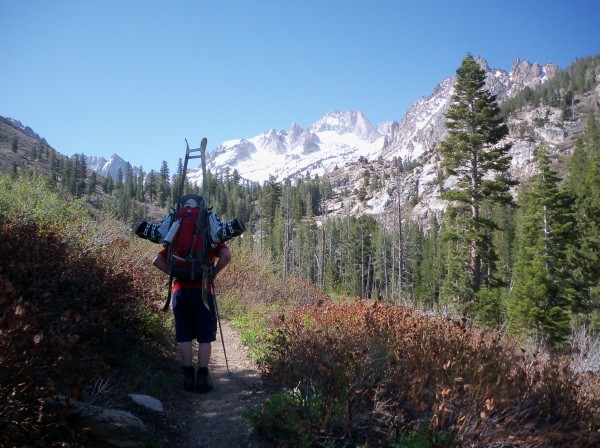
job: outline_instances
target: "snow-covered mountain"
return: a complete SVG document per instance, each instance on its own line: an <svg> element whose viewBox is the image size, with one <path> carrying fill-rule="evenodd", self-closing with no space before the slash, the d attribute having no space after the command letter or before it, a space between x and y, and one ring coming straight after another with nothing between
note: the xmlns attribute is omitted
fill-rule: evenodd
<svg viewBox="0 0 600 448"><path fill-rule="evenodd" d="M304 176L308 172L312 175L328 173L336 167L342 168L362 158L372 161L382 158L387 161L399 156L404 161L418 159L432 149L445 137L444 116L448 108L456 76L449 76L436 86L430 96L421 98L411 106L401 121L389 121L373 126L360 110L341 112L331 111L306 129L302 129L294 122L288 130L269 130L257 136L224 142L208 154L207 167L213 173L237 170L241 177L262 183L272 176L279 180L290 177ZM540 65L516 59L510 72L499 69L490 69L485 59L477 58L478 63L486 70L488 88L500 100L512 96L526 86L532 87L545 81L558 71L558 67L552 64ZM192 170L189 178L194 182L201 182L201 170Z"/></svg>
<svg viewBox="0 0 600 448"><path fill-rule="evenodd" d="M224 142L208 153L207 168L214 173L237 170L242 178L263 183L272 176L278 180L307 175L322 175L336 168L342 168L359 160L373 161L382 158L387 161L399 156L403 161L416 161L433 148L445 137L444 116L448 108L456 76L449 76L440 82L433 90L430 96L418 99L399 122L391 120L373 125L360 110L342 112L333 110L304 130L295 122L286 130L271 129L259 135ZM510 72L499 69L490 69L485 59L477 58L480 65L486 70L488 89L500 99L512 96L525 87L532 87L550 78L558 71L558 67L552 64L540 65L516 58ZM109 174L115 179L119 168L125 173L127 163L115 153L108 161L103 157L87 157L88 167L105 176ZM202 176L200 167L189 166L188 174L191 181L200 184Z"/></svg>
<svg viewBox="0 0 600 448"><path fill-rule="evenodd" d="M301 176L308 172L321 175L337 166L343 166L361 157L371 158L379 154L384 142L384 136L374 127L361 111L340 112L333 110L306 129L300 128L296 123L292 123L289 129L277 131L273 129L252 138L245 138L225 142L210 152L207 158L207 168L214 173L237 170L243 178L262 183L272 176L279 180L289 177ZM201 170L196 170L189 173L190 181L201 182Z"/></svg>
<svg viewBox="0 0 600 448"><path fill-rule="evenodd" d="M113 180L117 180L119 169L121 169L122 176L125 177L129 163L116 154L113 154L109 160L105 159L104 157L92 156L86 156L86 163L88 168L105 177L111 176ZM139 175L139 168L135 167L132 168L135 175Z"/></svg>

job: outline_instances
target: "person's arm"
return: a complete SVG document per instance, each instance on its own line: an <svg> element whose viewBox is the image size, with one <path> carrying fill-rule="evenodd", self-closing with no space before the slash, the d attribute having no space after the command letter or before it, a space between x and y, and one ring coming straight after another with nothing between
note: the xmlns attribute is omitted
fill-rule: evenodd
<svg viewBox="0 0 600 448"><path fill-rule="evenodd" d="M157 268L163 272L168 275L170 274L170 271L168 263L166 259L162 253L158 253L154 258L152 264Z"/></svg>
<svg viewBox="0 0 600 448"><path fill-rule="evenodd" d="M213 278L216 278L217 274L221 271L228 265L231 260L232 255L228 247L224 246L219 248L217 256L218 258L217 264L213 267Z"/></svg>

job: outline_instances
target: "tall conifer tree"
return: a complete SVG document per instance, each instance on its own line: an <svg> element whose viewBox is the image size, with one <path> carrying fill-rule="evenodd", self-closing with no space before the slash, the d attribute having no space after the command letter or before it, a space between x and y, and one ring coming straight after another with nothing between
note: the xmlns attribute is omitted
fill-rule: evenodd
<svg viewBox="0 0 600 448"><path fill-rule="evenodd" d="M163 207L166 206L170 198L170 193L171 189L170 184L170 173L169 168L167 162L163 160L159 173L158 180L158 185L157 200L159 205Z"/></svg>
<svg viewBox="0 0 600 448"><path fill-rule="evenodd" d="M471 55L467 54L457 72L457 78L451 104L446 116L447 137L441 144L442 163L448 174L456 176L457 182L452 189L442 194L442 198L450 201L450 212L447 216L452 218L454 224L445 226L451 241L455 242L454 247L468 247L470 275L468 288L456 294L462 299L472 299L479 289L482 283L491 284L491 279L482 273L482 261L493 264L495 253L491 239L491 233L497 226L482 213L483 207L497 203L508 204L513 201L508 189L516 183L506 177L511 158L508 152L512 145L502 142L508 133L508 128L501 118L495 95L489 93L485 85L486 74Z"/></svg>
<svg viewBox="0 0 600 448"><path fill-rule="evenodd" d="M560 188L557 173L551 166L548 154L543 147L536 151L535 157L538 167L538 172L533 178L531 184L526 187L520 197L523 215L518 258L514 269L513 278L514 285L509 305L510 327L517 332L533 333L547 338L550 345L557 346L564 343L570 332L570 314L575 303L576 291L567 255L574 240L574 222L571 208L572 198L565 190Z"/></svg>
<svg viewBox="0 0 600 448"><path fill-rule="evenodd" d="M595 308L597 314L600 307L600 127L595 118L591 117L588 122L583 139L577 142L571 161L567 184L570 190L575 196L575 212L579 242L579 247L571 253L575 261L573 265L573 273L585 286L583 298L588 306Z"/></svg>

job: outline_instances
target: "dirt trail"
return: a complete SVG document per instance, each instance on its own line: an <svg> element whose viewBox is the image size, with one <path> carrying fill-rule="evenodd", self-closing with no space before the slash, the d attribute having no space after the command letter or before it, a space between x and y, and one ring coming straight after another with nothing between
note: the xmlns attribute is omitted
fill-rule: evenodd
<svg viewBox="0 0 600 448"><path fill-rule="evenodd" d="M244 415L248 409L255 406L264 399L261 381L255 367L249 359L238 335L227 322L222 321L222 327L230 373L227 372L220 333L217 334L217 341L213 343L210 369L214 390L205 394L196 394L177 390L170 401L170 411L176 419L180 438L179 447L184 448L230 448L241 447L266 448L270 445L253 433L253 429Z"/></svg>

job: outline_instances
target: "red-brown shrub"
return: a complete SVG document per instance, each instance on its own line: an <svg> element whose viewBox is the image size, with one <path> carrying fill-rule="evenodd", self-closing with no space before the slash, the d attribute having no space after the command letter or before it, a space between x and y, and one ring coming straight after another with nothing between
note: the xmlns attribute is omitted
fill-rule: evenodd
<svg viewBox="0 0 600 448"><path fill-rule="evenodd" d="M561 446L566 439L570 446L590 446L600 440L599 399L581 386L577 376L558 360L541 360L535 355L527 356L510 341L494 333L484 332L462 321L421 315L414 310L368 301L350 303L311 305L297 308L275 324L271 331L272 341L262 366L269 377L290 388L298 387L322 403L321 419L306 422L319 437L385 446L392 445L399 435L426 427L431 438L441 433L447 445L484 446L494 443L525 443L537 446Z"/></svg>
<svg viewBox="0 0 600 448"><path fill-rule="evenodd" d="M262 304L277 304L294 305L312 303L324 300L329 300L327 294L317 287L298 277L287 277L283 280L269 270L269 262L255 258L251 253L244 251L234 251L231 265L219 277L217 283L220 294L236 293L244 303L251 305Z"/></svg>
<svg viewBox="0 0 600 448"><path fill-rule="evenodd" d="M107 370L116 353L123 353L118 345L128 338L136 337L136 310L146 300L160 300L157 290L148 286L148 275L128 265L124 257L114 257L115 250L121 250L129 244L125 239L113 240L111 248L94 252L81 247L77 242L64 240L57 229L41 229L35 224L19 224L8 220L0 224L0 305L0 442L1 446L52 446L59 441L72 440L65 415L48 411L43 404L45 398L60 394L79 400L83 386Z"/></svg>

